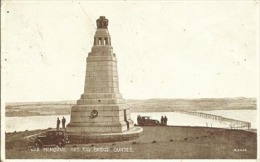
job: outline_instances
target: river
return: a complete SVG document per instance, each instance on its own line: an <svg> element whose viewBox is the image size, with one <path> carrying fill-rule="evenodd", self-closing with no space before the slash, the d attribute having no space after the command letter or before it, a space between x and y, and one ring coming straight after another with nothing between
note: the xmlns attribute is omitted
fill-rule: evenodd
<svg viewBox="0 0 260 162"><path fill-rule="evenodd" d="M137 122L136 120L138 115L145 116L149 116L153 119L161 120L161 116L167 116L168 120L168 125L175 126L206 126L211 127L228 128L228 126L218 121L206 118L201 118L201 117L184 114L177 112L146 112L138 113L134 112L136 113L131 113L131 118L136 124ZM56 121L58 117L62 120L63 115L49 115L47 116L39 116L17 117L6 117L5 130L7 132L9 132L31 130L39 129L54 128L56 127ZM215 110L213 111L203 111L203 112L230 118L244 121L251 122L252 128L257 128L256 120L257 116L257 110ZM70 123L70 115L64 115L66 119L66 123Z"/></svg>

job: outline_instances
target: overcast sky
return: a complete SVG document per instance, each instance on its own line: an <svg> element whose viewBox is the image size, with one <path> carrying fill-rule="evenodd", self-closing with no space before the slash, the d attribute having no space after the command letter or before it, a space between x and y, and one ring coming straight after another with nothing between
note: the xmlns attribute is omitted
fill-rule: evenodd
<svg viewBox="0 0 260 162"><path fill-rule="evenodd" d="M4 91L3 95L8 102L74 100L78 99L83 92L86 66L86 58L91 49L96 28L96 19L104 14L109 20L108 28L111 36L113 48L118 60L119 85L120 91L125 99L166 98L188 98L247 97L256 97L258 92L258 42L259 37L258 26L258 17L259 4L255 1L224 1L216 2L196 1L190 2L186 1L164 2L106 2L60 1L49 2L23 1L2 2L1 14L2 18L2 70L3 78L2 87Z"/></svg>

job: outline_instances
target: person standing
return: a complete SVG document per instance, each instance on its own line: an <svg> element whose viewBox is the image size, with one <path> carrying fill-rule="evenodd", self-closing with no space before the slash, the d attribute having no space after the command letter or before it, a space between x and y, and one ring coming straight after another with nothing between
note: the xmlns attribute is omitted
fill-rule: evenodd
<svg viewBox="0 0 260 162"><path fill-rule="evenodd" d="M141 119L140 115L138 115L137 120L137 124L140 125L140 119Z"/></svg>
<svg viewBox="0 0 260 162"><path fill-rule="evenodd" d="M164 118L165 117L161 116L161 125L164 125Z"/></svg>
<svg viewBox="0 0 260 162"><path fill-rule="evenodd" d="M166 126L167 124L167 120L168 120L166 116L164 117L165 123Z"/></svg>
<svg viewBox="0 0 260 162"><path fill-rule="evenodd" d="M63 115L62 122L62 128L65 129L65 126L66 120Z"/></svg>
<svg viewBox="0 0 260 162"><path fill-rule="evenodd" d="M60 123L60 119L58 117L57 119L57 129L59 130Z"/></svg>

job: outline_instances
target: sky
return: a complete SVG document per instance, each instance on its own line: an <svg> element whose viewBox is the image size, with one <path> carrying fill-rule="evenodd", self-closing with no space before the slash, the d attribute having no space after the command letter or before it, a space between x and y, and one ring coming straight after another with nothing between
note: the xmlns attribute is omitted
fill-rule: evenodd
<svg viewBox="0 0 260 162"><path fill-rule="evenodd" d="M2 49L1 57L2 91L2 97L7 102L53 101L68 100L77 100L84 91L84 85L86 65L86 58L92 47L96 28L96 21L101 15L109 19L108 29L111 36L112 45L118 61L119 89L125 99L174 98L212 98L235 97L254 97L258 96L259 52L259 6L258 1L169 1L158 2L136 1L111 1L107 2L81 1L10 1L1 2L2 39L1 43Z"/></svg>

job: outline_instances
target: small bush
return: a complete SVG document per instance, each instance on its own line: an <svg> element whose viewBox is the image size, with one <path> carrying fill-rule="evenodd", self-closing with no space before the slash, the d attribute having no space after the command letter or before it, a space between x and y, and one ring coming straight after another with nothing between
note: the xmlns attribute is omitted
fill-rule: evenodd
<svg viewBox="0 0 260 162"><path fill-rule="evenodd" d="M137 144L137 142L132 142L132 144Z"/></svg>
<svg viewBox="0 0 260 162"><path fill-rule="evenodd" d="M151 142L153 143L158 143L155 141L155 140Z"/></svg>
<svg viewBox="0 0 260 162"><path fill-rule="evenodd" d="M189 138L184 138L184 141L187 141L188 139Z"/></svg>
<svg viewBox="0 0 260 162"><path fill-rule="evenodd" d="M173 142L173 139L170 139L170 142Z"/></svg>

